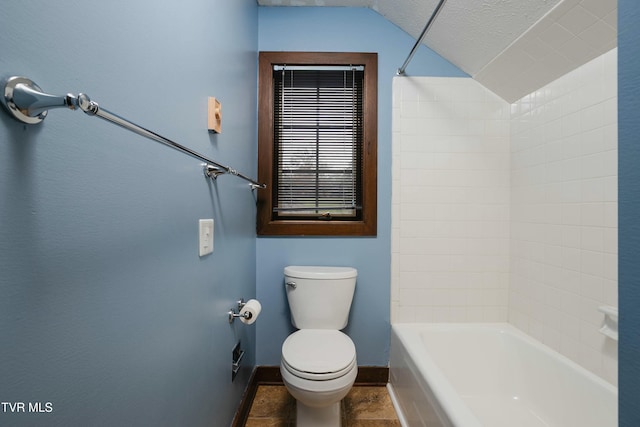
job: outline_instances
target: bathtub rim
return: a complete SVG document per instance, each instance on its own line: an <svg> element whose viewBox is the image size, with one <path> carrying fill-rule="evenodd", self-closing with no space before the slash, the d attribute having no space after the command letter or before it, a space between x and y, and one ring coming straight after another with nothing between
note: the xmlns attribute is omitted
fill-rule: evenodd
<svg viewBox="0 0 640 427"><path fill-rule="evenodd" d="M410 357L411 362L420 373L428 388L435 398L437 404L447 417L447 421L453 425L476 427L484 427L471 411L433 360L426 351L420 347L421 339L409 340L408 333L418 334L425 326L446 325L441 323L393 323L391 327L391 333L395 335ZM405 327L409 331L400 329ZM419 354L424 357L418 358Z"/></svg>
<svg viewBox="0 0 640 427"><path fill-rule="evenodd" d="M426 329L444 330L449 329L475 329L480 328L510 334L541 351L546 355L553 358L566 367L575 371L609 392L613 393L617 401L618 395L618 388L572 360L508 323L418 323L395 322L391 324L391 333L396 335L400 343L409 355L412 362L427 383L431 391L453 425L483 427L481 423L449 381L440 368L422 346L422 340L419 334ZM419 339L409 340L411 334ZM417 354L421 355L420 359L416 358Z"/></svg>

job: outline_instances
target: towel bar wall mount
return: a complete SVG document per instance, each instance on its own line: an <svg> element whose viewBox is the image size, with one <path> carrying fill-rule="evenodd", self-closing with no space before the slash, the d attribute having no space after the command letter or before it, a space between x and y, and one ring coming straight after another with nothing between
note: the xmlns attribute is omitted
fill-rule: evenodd
<svg viewBox="0 0 640 427"><path fill-rule="evenodd" d="M3 90L0 100L6 109L13 117L21 122L32 125L41 123L46 117L50 108L67 108L73 110L79 109L91 116L96 116L147 138L163 144L205 162L203 169L205 176L214 179L223 174L231 174L249 182L250 189L264 189L267 185L259 183L228 166L223 165L204 156L199 153L134 123L103 108L93 101L85 94L81 93L77 96L70 94L59 96L46 93L33 81L25 77L15 76L2 80L0 84Z"/></svg>

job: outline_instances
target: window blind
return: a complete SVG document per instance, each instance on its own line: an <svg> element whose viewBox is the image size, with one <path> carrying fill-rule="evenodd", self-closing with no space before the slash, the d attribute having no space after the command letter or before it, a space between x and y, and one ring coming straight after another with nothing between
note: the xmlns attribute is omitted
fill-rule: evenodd
<svg viewBox="0 0 640 427"><path fill-rule="evenodd" d="M275 182L273 194L273 214L275 218L316 219L356 219L360 216L362 201L362 181L361 177L363 136L363 67L285 67L274 67L274 162Z"/></svg>

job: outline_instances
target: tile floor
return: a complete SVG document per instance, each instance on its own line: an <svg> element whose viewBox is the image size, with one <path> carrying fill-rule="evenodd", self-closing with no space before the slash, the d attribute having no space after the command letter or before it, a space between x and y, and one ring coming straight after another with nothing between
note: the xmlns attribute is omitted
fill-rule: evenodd
<svg viewBox="0 0 640 427"><path fill-rule="evenodd" d="M354 386L350 392L342 401L343 427L400 427L400 423L385 386ZM295 427L295 399L289 394L284 386L278 385L260 385L253 400L245 427Z"/></svg>

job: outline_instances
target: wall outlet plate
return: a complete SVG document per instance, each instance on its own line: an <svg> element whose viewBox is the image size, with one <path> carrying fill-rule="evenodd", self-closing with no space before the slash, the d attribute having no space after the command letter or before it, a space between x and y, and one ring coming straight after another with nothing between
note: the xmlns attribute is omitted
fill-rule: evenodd
<svg viewBox="0 0 640 427"><path fill-rule="evenodd" d="M199 219L199 256L203 256L212 253L214 249L214 219Z"/></svg>

